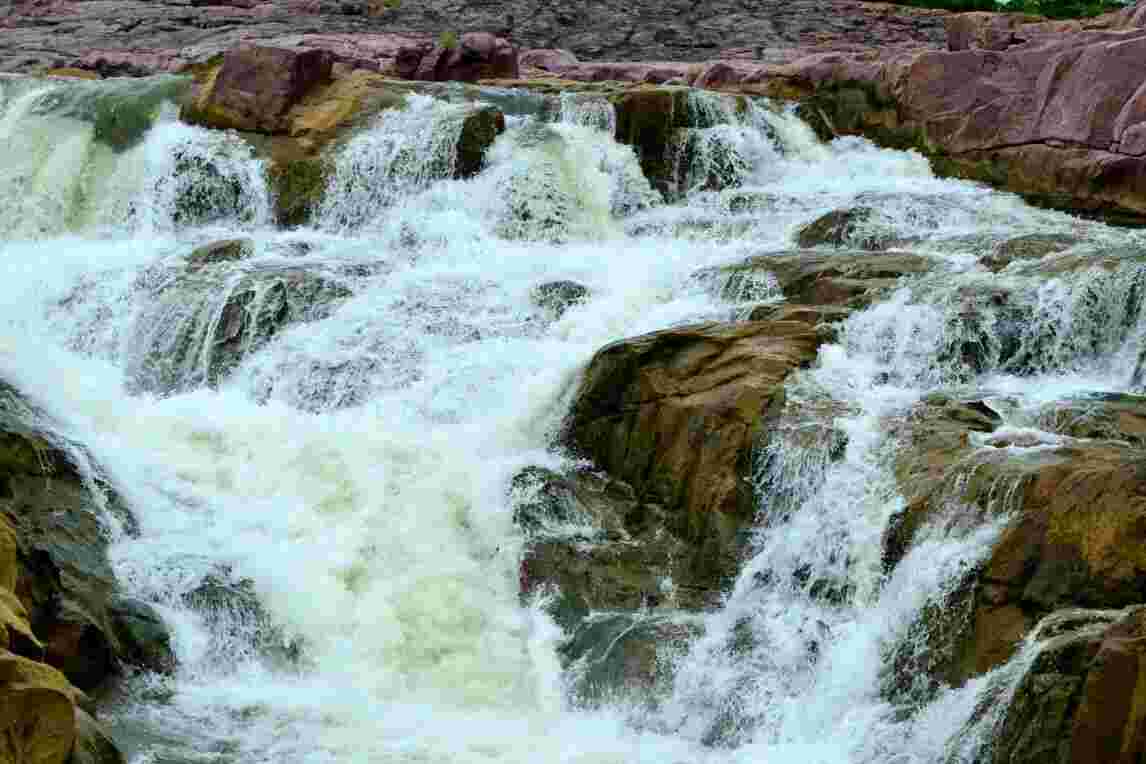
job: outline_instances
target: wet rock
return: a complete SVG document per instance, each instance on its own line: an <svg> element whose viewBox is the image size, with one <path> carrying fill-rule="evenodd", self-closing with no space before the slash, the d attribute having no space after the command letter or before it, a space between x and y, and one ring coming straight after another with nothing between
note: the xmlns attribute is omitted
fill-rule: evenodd
<svg viewBox="0 0 1146 764"><path fill-rule="evenodd" d="M0 761L13 763L62 764L67 761L76 739L75 703L78 693L60 672L51 667L0 649Z"/></svg>
<svg viewBox="0 0 1146 764"><path fill-rule="evenodd" d="M1034 260L1069 249L1081 241L1076 237L1062 234L1032 234L1010 239L998 244L992 252L979 259L985 267L994 272L1001 271L1016 260Z"/></svg>
<svg viewBox="0 0 1146 764"><path fill-rule="evenodd" d="M529 533L521 567L521 591L528 596L540 591L557 592L560 597L551 603L556 621L568 631L590 610L634 610L653 607L701 609L715 606L737 572L735 555L712 555L712 546L683 536L679 520L666 512L664 506L639 500L629 484L586 472L563 474L532 467L515 477L515 522Z"/></svg>
<svg viewBox="0 0 1146 764"><path fill-rule="evenodd" d="M329 52L320 50L299 50L259 46L249 46L230 50L225 54L221 67L203 87L195 100L185 105L181 117L186 121L208 127L269 133L282 132L287 128L287 114L313 87L330 79L333 59Z"/></svg>
<svg viewBox="0 0 1146 764"><path fill-rule="evenodd" d="M209 243L196 248L186 257L189 269L197 270L203 267L219 263L232 262L240 260L251 255L254 249L253 242L249 239L228 239Z"/></svg>
<svg viewBox="0 0 1146 764"><path fill-rule="evenodd" d="M323 319L331 314L341 300L351 295L350 289L339 280L307 268L275 265L235 271L230 263L221 262L171 277L160 278L151 303L145 308L135 328L137 352L128 363L129 376L135 389L164 394L203 385L216 386L248 356L259 350L290 324Z"/></svg>
<svg viewBox="0 0 1146 764"><path fill-rule="evenodd" d="M1141 552L1146 534L1146 480L1141 450L1116 441L1080 441L1049 433L1030 432L1028 438L992 432L999 422L979 405L932 396L897 426L905 447L897 452L896 475L906 500L906 509L892 524L884 541L885 565L894 566L926 525L948 530L973 527L988 518L1012 516L983 565L970 573L956 597L966 606L967 619L948 628L949 644L946 657L936 655L936 669L946 681L959 683L999 664L1011 656L1018 641L1043 615L1063 607L1118 608L1140 602L1146 582L1146 559Z"/></svg>
<svg viewBox="0 0 1146 764"><path fill-rule="evenodd" d="M16 586L20 570L18 554L18 546L15 531L4 515L0 514L0 649L6 649L23 656L38 660L43 659L44 647L32 631L26 608L16 595Z"/></svg>
<svg viewBox="0 0 1146 764"><path fill-rule="evenodd" d="M1039 628L1049 632L1041 644L1041 651L1011 698L994 741L989 762L1001 764L1065 764L1072 762L1137 762L1146 752L1146 727L1142 709L1146 697L1146 607L1133 607L1123 611L1061 611L1047 618Z"/></svg>
<svg viewBox="0 0 1146 764"><path fill-rule="evenodd" d="M802 248L811 248L823 245L838 247L849 247L869 251L885 251L894 241L894 231L885 225L882 226L872 218L879 218L878 211L868 207L858 207L829 212L799 230L796 243Z"/></svg>
<svg viewBox="0 0 1146 764"><path fill-rule="evenodd" d="M506 127L504 114L498 109L490 107L481 107L473 110L465 117L458 142L456 160L454 166L455 178L469 178L479 173L484 166L486 152Z"/></svg>
<svg viewBox="0 0 1146 764"><path fill-rule="evenodd" d="M23 608L36 641L43 647L42 652L25 637L24 648L62 671L70 681L83 689L95 688L122 663L133 663L140 657L122 641L115 606L116 581L106 555L108 531L100 517L128 515L111 487L85 478L73 460L83 453L76 445L57 443L26 425L19 395L0 384L0 509L0 514L14 532L17 566L15 594Z"/></svg>
<svg viewBox="0 0 1146 764"><path fill-rule="evenodd" d="M300 645L286 638L273 622L260 601L250 579L234 577L229 569L222 569L211 573L198 585L183 596L183 604L201 615L215 638L212 649L222 651L221 660L233 660L237 651L249 650L266 657L290 663L298 658Z"/></svg>
<svg viewBox="0 0 1146 764"><path fill-rule="evenodd" d="M439 43L435 45L423 44L399 49L395 62L398 75L404 79L440 82L449 81L474 82L484 79L513 79L519 76L518 50L508 41L489 33L472 32L461 35L454 45L447 46Z"/></svg>
<svg viewBox="0 0 1146 764"><path fill-rule="evenodd" d="M67 764L126 764L126 759L116 746L114 742L94 718L78 706L75 710L76 735L74 747L70 756L67 760Z"/></svg>
<svg viewBox="0 0 1146 764"><path fill-rule="evenodd" d="M623 697L651 700L667 690L671 684L673 663L699 635L701 630L698 624L681 616L606 613L596 615L586 620L560 649L561 657L570 667L572 695L579 706L593 706Z"/></svg>
<svg viewBox="0 0 1146 764"><path fill-rule="evenodd" d="M177 661L172 647L170 634L158 611L149 604L137 599L120 595L111 599L109 609L120 646L119 656L129 664L160 673L169 673L175 670Z"/></svg>
<svg viewBox="0 0 1146 764"><path fill-rule="evenodd" d="M649 88L624 93L614 103L616 118L615 139L620 143L633 147L645 176L656 190L671 197L678 192L676 147L677 131L690 125L688 103L688 90L684 88Z"/></svg>
<svg viewBox="0 0 1146 764"><path fill-rule="evenodd" d="M561 317L565 311L588 298L590 293L589 289L583 285L573 281L564 280L543 283L531 290L531 299L534 304L557 318Z"/></svg>
<svg viewBox="0 0 1146 764"><path fill-rule="evenodd" d="M1102 393L1056 402L1046 406L1040 420L1040 425L1048 430L1078 438L1120 441L1139 448L1146 448L1146 396L1112 393Z"/></svg>
<svg viewBox="0 0 1146 764"><path fill-rule="evenodd" d="M664 506L672 533L694 545L717 565L738 555L738 534L755 513L751 488L745 479L754 447L767 438L768 416L784 399L783 383L791 371L814 360L821 339L812 326L791 321L706 324L663 331L614 343L596 353L585 372L567 423L565 441L614 477L630 483L641 501Z"/></svg>
<svg viewBox="0 0 1146 764"><path fill-rule="evenodd" d="M769 279L786 299L793 303L821 307L828 306L865 307L897 286L902 278L924 274L934 268L934 262L927 257L910 254L873 254L855 251L840 251L831 255L820 251L797 251L755 256L737 264L703 272L698 276L703 279L715 279L721 286L724 299L738 299L747 285Z"/></svg>
<svg viewBox="0 0 1146 764"><path fill-rule="evenodd" d="M312 222L315 215L321 208L329 183L331 168L330 163L321 157L298 157L290 159L272 161L267 167L267 178L274 202L275 223L281 227L292 228L306 225Z"/></svg>

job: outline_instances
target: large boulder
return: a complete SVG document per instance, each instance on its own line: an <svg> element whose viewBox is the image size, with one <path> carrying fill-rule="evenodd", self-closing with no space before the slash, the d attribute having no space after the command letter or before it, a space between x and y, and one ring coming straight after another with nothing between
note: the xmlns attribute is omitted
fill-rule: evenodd
<svg viewBox="0 0 1146 764"><path fill-rule="evenodd" d="M185 105L182 116L184 120L211 127L269 133L283 132L287 126L287 113L316 86L330 79L333 61L331 54L324 50L290 49L260 46L246 46L228 51L224 56L222 65L204 85L196 99Z"/></svg>
<svg viewBox="0 0 1146 764"><path fill-rule="evenodd" d="M766 437L768 418L784 400L784 381L792 371L813 361L822 337L812 325L795 321L706 324L667 330L614 343L596 353L585 372L568 418L566 441L614 477L629 483L641 501L662 505L668 514L667 526L678 537L695 546L698 554L719 561L737 555L737 535L754 514L755 508L750 484L744 479L751 466L753 449Z"/></svg>
<svg viewBox="0 0 1146 764"><path fill-rule="evenodd" d="M516 79L519 75L518 50L506 40L489 33L467 33L454 40L452 44L427 44L405 47L398 51L396 62L397 73L404 79L439 82L450 81L473 82L484 79Z"/></svg>
<svg viewBox="0 0 1146 764"><path fill-rule="evenodd" d="M992 764L1129 764L1146 758L1146 662L1146 607L1139 606L1120 611L1065 610L1048 617L1039 627L1039 653L1015 689L994 737L988 761Z"/></svg>
<svg viewBox="0 0 1146 764"><path fill-rule="evenodd" d="M6 612L7 648L54 666L83 690L97 687L122 664L138 665L153 670L168 670L175 664L165 626L146 603L117 598L115 577L107 558L109 513L130 530L132 519L113 489L96 476L85 476L76 461L87 458L78 446L59 442L25 424L29 410L16 392L0 383L0 590L13 592L18 602L0 594L0 612ZM11 577L11 543L14 538L16 576L13 589L4 586ZM137 626L142 620L148 624L146 630Z"/></svg>
<svg viewBox="0 0 1146 764"><path fill-rule="evenodd" d="M948 614L967 613L966 618L928 631L944 645L934 644L929 668L945 681L959 683L1003 663L1012 655L1021 639L1044 615L1064 607L1117 608L1139 603L1146 586L1146 479L1141 450L1116 432L1120 422L1136 433L1145 410L1140 399L1134 416L1129 416L1127 399L1104 422L1111 429L1089 428L1086 440L1029 430L999 429L1000 417L987 402L934 395L926 399L904 419L889 424L905 446L896 452L896 474L907 504L884 538L885 565L894 567L925 527L960 528L1009 517L984 564L972 571L953 598L963 606L948 608ZM1053 427L1058 419L1052 407L1043 417L1044 426ZM1115 439L1088 439L1097 435Z"/></svg>
<svg viewBox="0 0 1146 764"><path fill-rule="evenodd" d="M64 764L70 757L76 738L76 699L80 696L60 672L51 667L0 649L0 764Z"/></svg>

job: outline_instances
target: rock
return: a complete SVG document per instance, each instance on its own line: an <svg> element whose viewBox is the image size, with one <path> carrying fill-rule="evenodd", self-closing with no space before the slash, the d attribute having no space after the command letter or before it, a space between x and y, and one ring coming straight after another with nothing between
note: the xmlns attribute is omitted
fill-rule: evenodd
<svg viewBox="0 0 1146 764"><path fill-rule="evenodd" d="M578 705L591 707L619 699L635 697L649 701L667 691L671 687L673 660L685 652L688 644L698 637L701 630L694 621L679 617L616 613L596 615L585 621L560 649L561 657L570 667L570 692Z"/></svg>
<svg viewBox="0 0 1146 764"><path fill-rule="evenodd" d="M1040 424L1047 429L1077 438L1120 441L1136 447L1146 447L1146 396L1112 393L1102 393L1056 402L1045 407Z"/></svg>
<svg viewBox="0 0 1146 764"><path fill-rule="evenodd" d="M552 72L559 72L566 67L579 63L577 56L570 51L559 49L542 49L534 48L523 51L518 58L519 66L537 68Z"/></svg>
<svg viewBox="0 0 1146 764"><path fill-rule="evenodd" d="M837 210L827 213L800 229L797 236L797 246L807 249L822 245L838 247L850 247L868 251L885 251L894 240L894 232L887 226L880 226L872 221L872 217L878 217L877 210L867 207L858 207L844 210Z"/></svg>
<svg viewBox="0 0 1146 764"><path fill-rule="evenodd" d="M474 82L484 79L515 79L520 75L517 49L506 40L489 33L474 32L461 35L454 46L446 47L441 44L412 46L399 50L396 59L397 74L404 79L440 82L449 81Z"/></svg>
<svg viewBox="0 0 1146 764"><path fill-rule="evenodd" d="M457 157L454 167L454 173L457 178L469 178L479 173L484 166L486 152L500 134L505 131L506 125L504 114L496 108L483 106L471 111L464 119L457 147Z"/></svg>
<svg viewBox="0 0 1146 764"><path fill-rule="evenodd" d="M18 544L15 531L4 515L0 515L0 649L6 649L23 656L39 660L43 658L44 650L42 643L35 637L28 619L26 608L16 595L16 586L20 570L18 554ZM4 483L0 481L0 488L4 488Z"/></svg>
<svg viewBox="0 0 1146 764"><path fill-rule="evenodd" d="M135 327L135 352L128 363L128 375L134 389L164 394L204 385L217 386L244 358L262 348L290 324L324 319L352 292L342 282L303 267L277 265L252 267L235 272L233 263L219 262L175 275L165 274L157 277L157 288L150 303L145 307Z"/></svg>
<svg viewBox="0 0 1146 764"><path fill-rule="evenodd" d="M1060 611L1042 621L1038 630L1045 634L1037 657L1013 693L994 741L989 762L1000 764L1067 764L1071 762L1134 762L1146 754L1146 720L1142 711L1146 696L1146 645L1146 608L1139 606L1120 611Z"/></svg>
<svg viewBox="0 0 1146 764"><path fill-rule="evenodd" d="M554 618L568 633L591 610L633 610L663 607L697 610L715 607L737 573L735 554L712 556L712 546L682 536L679 521L661 505L640 501L627 483L583 472L561 474L533 467L515 477L515 521L529 533L520 571L522 594L556 590L559 595L551 604Z"/></svg>
<svg viewBox="0 0 1146 764"><path fill-rule="evenodd" d="M177 662L171 643L170 633L157 610L149 604L134 598L118 595L112 598L109 607L117 637L120 644L119 656L128 663L158 673L171 673L175 669Z"/></svg>
<svg viewBox="0 0 1146 764"><path fill-rule="evenodd" d="M76 739L75 701L78 695L63 674L51 667L0 649L0 762L15 764L64 764L68 759Z"/></svg>
<svg viewBox="0 0 1146 764"><path fill-rule="evenodd" d="M126 764L126 759L111 739L94 718L77 706L75 712L76 737L74 747L67 764Z"/></svg>
<svg viewBox="0 0 1146 764"><path fill-rule="evenodd" d="M9 639L10 645L61 670L71 682L84 689L94 688L115 671L120 663L134 663L138 657L121 639L114 601L116 583L107 556L107 531L101 518L115 515L130 530L130 518L114 490L95 475L91 484L74 462L84 456L78 445L59 443L26 426L22 399L15 391L0 383L0 515L15 533L17 570L15 592L40 649L24 635L23 643ZM161 622L152 627L161 631Z"/></svg>
<svg viewBox="0 0 1146 764"><path fill-rule="evenodd" d="M932 522L945 527L965 527L1008 513L1013 516L980 569L974 570L957 596L969 615L965 622L951 625L944 637L952 639L946 656L935 656L943 680L958 683L998 665L1011 656L1018 641L1042 616L1062 607L1117 608L1137 603L1146 584L1146 557L1141 552L1146 529L1146 473L1142 470L1141 451L1118 441L1082 440L1031 431L1024 436L993 434L998 420L984 404L931 396L903 421L893 425L905 446L897 452L896 473L907 507L891 526L884 542L885 564L890 568L902 557L921 528Z"/></svg>
<svg viewBox="0 0 1146 764"><path fill-rule="evenodd" d="M234 660L236 650L253 650L264 656L288 662L294 661L299 656L300 645L286 638L273 622L258 598L251 579L236 579L229 569L220 569L207 575L201 583L183 596L183 603L202 616L215 638L211 649L227 652L219 656L221 660Z"/></svg>
<svg viewBox="0 0 1146 764"><path fill-rule="evenodd" d="M535 287L530 294L532 302L538 307L553 315L554 319L559 319L568 309L586 300L590 294L589 289L583 285L573 281L564 280L543 283Z"/></svg>
<svg viewBox="0 0 1146 764"><path fill-rule="evenodd" d="M250 239L229 239L212 242L195 248L187 258L188 267L193 270L197 270L203 267L225 262L234 262L249 256L253 253L254 245Z"/></svg>
<svg viewBox="0 0 1146 764"><path fill-rule="evenodd" d="M620 143L633 147L645 176L653 187L672 198L678 191L677 165L675 148L678 130L689 126L688 91L682 88L656 88L638 90L625 93L614 102L616 117L615 139Z"/></svg>
<svg viewBox="0 0 1146 764"><path fill-rule="evenodd" d="M677 328L617 342L597 352L586 370L568 417L565 439L574 450L588 457L614 477L631 484L639 500L664 506L672 533L702 551L719 568L739 555L739 534L756 511L750 485L744 478L750 467L752 450L767 437L767 418L784 400L783 382L791 371L812 361L821 340L812 326L797 322L748 322L735 324L707 324Z"/></svg>
<svg viewBox="0 0 1146 764"><path fill-rule="evenodd" d="M950 15L944 20L947 34L947 46L949 51L961 51L975 49L1002 51L1019 42L1015 32L1021 24L1039 20L1038 16L1028 16L1023 14L975 12Z"/></svg>
<svg viewBox="0 0 1146 764"><path fill-rule="evenodd" d="M1080 243L1078 237L1062 234L1032 234L1006 240L998 244L993 251L980 259L980 263L993 272L999 272L1015 261L1040 259L1048 255L1064 251Z"/></svg>
<svg viewBox="0 0 1146 764"><path fill-rule="evenodd" d="M268 133L285 132L287 125L286 117L291 108L301 101L313 87L330 80L333 60L329 52L318 50L294 50L257 46L247 46L228 51L224 57L222 65L204 86L196 99L184 106L181 117L185 121L221 129L234 129Z"/></svg>
<svg viewBox="0 0 1146 764"><path fill-rule="evenodd" d="M795 304L816 306L865 307L898 285L901 279L928 273L935 263L927 257L911 254L873 254L862 252L841 250L832 254L816 251L781 252L751 257L738 264L701 272L697 277L714 283L724 299L743 300L744 296L759 293L756 300L768 294L767 289L778 290L783 297Z"/></svg>
<svg viewBox="0 0 1146 764"><path fill-rule="evenodd" d="M267 169L267 178L274 202L275 222L281 227L291 228L308 225L321 208L329 183L331 168L330 163L321 158L299 157L291 159L271 162Z"/></svg>

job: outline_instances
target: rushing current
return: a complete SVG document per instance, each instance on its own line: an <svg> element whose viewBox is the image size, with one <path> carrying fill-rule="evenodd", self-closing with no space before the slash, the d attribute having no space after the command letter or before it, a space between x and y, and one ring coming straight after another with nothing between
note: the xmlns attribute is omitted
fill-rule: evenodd
<svg viewBox="0 0 1146 764"><path fill-rule="evenodd" d="M541 96L489 90L509 119L478 176L453 181L451 159L467 104L419 94L336 148L327 198L308 228L275 229L264 164L240 137L178 122L178 80L75 82L0 79L0 378L17 385L93 456L135 512L139 534L113 532L112 561L124 588L157 606L172 630L180 667L172 676L134 675L103 707L103 717L134 764L201 762L647 763L904 764L977 761L1007 694L1037 649L1034 640L1006 665L959 688L888 689L894 656L917 648L923 610L942 605L999 534L1002 520L928 528L890 575L881 570L881 535L902 504L890 463L898 446L884 422L937 389L997 397L1008 424L1050 439L1044 406L1076 394L1131 390L1145 324L1139 310L1139 235L1029 206L1014 196L933 176L924 158L848 137L824 144L788 108L760 100L741 110L717 95L692 95L702 125L681 136L676 191L668 201L648 184L631 149L614 142L612 105L602 99L567 96L541 109ZM740 576L713 612L685 616L664 605L656 617L690 619L689 641L663 646L675 679L653 702L621 693L602 703L579 702L557 651L565 636L538 601L521 602L517 572L526 536L513 522L512 478L525 466L570 464L555 440L583 369L596 350L620 338L699 321L741 321L753 305L782 299L768 280L734 291L697 276L756 254L792 250L797 229L826 212L863 204L879 213L870 222L936 266L850 318L812 367L793 374L776 434L756 457L755 486L762 513ZM977 262L1002 240L1027 233L1075 235L1107 264L1062 278L1021 264L992 275ZM966 316L965 295L1002 283L1014 290L1031 317L1011 348L999 347L1003 309ZM189 595L207 585L241 587L260 603L257 613L196 610ZM589 295L558 315L533 300L540 283L580 283ZM244 257L206 270L188 260L197 246L241 237ZM260 334L261 321L287 317L285 329ZM822 598L806 580L822 581L838 595ZM972 366L952 348L980 347Z"/></svg>

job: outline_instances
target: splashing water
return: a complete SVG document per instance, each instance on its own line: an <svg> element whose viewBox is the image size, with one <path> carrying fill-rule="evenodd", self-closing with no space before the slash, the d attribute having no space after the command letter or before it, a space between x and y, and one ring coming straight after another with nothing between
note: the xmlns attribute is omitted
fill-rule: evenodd
<svg viewBox="0 0 1146 764"><path fill-rule="evenodd" d="M681 145L687 195L665 204L642 177L632 150L612 142L613 115L605 100L563 96L557 122L514 114L476 178L454 179L456 143L470 106L416 95L337 148L325 204L314 229L273 231L261 163L239 138L182 125L153 103L139 134L108 145L92 113L42 100L74 85L2 80L0 205L6 225L0 249L0 373L92 454L138 516L139 535L118 535L111 554L124 587L158 605L173 631L181 668L171 677L136 676L105 714L133 761L736 762L971 762L997 719L981 713L982 699L1007 692L1032 659L1028 649L992 675L921 694L894 682L894 655L911 654L923 611L947 604L999 535L1007 513L977 524L933 522L892 572L881 567L882 534L904 504L894 475L895 429L885 426L934 390L971 386L1023 399L1014 422L1036 427L1039 395L1128 388L1143 335L1137 235L1029 208L1014 197L932 177L924 159L846 138L823 146L795 116L770 104L697 94L695 125ZM744 568L721 608L701 616L703 634L677 650L674 685L650 705L618 699L590 710L573 702L556 648L565 636L536 605L520 603L517 577L523 537L513 522L509 482L524 466L566 464L551 448L580 372L596 350L617 339L680 324L742 316L747 305L780 300L778 281L769 273L735 296L699 275L769 250L790 249L795 229L834 207L877 208L880 223L932 264L931 274L895 284L883 301L853 312L814 365L789 379L785 404L756 458L757 525ZM976 258L1017 230L1087 235L1070 252L986 276ZM576 282L588 295L557 316L533 302L534 287L548 282ZM194 264L190 253L206 241L237 237L244 242L236 259Z"/></svg>

